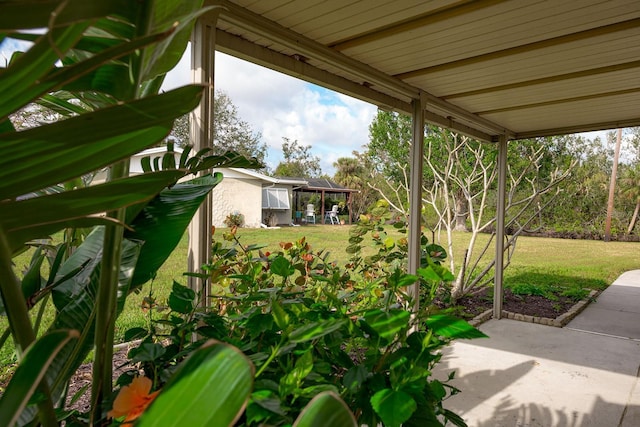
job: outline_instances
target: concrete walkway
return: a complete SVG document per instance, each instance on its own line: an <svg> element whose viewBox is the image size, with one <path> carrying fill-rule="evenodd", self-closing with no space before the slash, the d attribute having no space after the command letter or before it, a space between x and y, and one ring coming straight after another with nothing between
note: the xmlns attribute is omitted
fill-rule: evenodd
<svg viewBox="0 0 640 427"><path fill-rule="evenodd" d="M463 391L445 402L445 406L462 416L470 427L640 427L640 386L638 378L640 367L640 269L623 274L580 314L564 328L558 328L504 319L488 321L479 327L490 339L460 340L448 348L434 376L443 380L452 369L458 373L452 384Z"/></svg>

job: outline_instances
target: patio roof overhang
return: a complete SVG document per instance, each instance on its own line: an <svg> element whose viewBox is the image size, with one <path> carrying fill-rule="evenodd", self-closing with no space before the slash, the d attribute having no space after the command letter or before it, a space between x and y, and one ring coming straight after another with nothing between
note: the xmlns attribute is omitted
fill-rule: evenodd
<svg viewBox="0 0 640 427"><path fill-rule="evenodd" d="M277 0L210 0L205 3L215 7L201 19L195 31L192 45L194 82L213 82L213 49L215 49L390 109L411 114L414 120L414 143L412 147L412 186L411 205L417 215L411 215L409 271L417 268L421 172L422 166L422 128L426 121L499 145L499 185L496 266L496 288L501 287L504 193L507 140L635 126L640 125L640 3L636 0L556 0L552 2L524 0L386 0L367 1ZM194 134L202 144L207 145L208 111L212 94L212 89L196 114ZM500 302L497 296L495 315L500 316Z"/></svg>

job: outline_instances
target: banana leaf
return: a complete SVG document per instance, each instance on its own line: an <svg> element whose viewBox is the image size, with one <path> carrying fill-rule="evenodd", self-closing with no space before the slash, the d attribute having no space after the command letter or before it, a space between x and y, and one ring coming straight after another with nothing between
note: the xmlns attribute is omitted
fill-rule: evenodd
<svg viewBox="0 0 640 427"><path fill-rule="evenodd" d="M78 340L64 346L50 364L45 376L55 402L62 395L67 382L83 362L93 346L95 312L97 289L99 283L104 227L97 227L92 232L60 268L57 277L61 277L78 268L79 272L57 286L52 292L54 303L57 309L57 314L49 330L72 329L81 332ZM124 298L128 291L133 270L137 261L142 242L124 241L118 285L119 293ZM36 405L29 405L21 414L18 425L24 425L31 421L36 413Z"/></svg>
<svg viewBox="0 0 640 427"><path fill-rule="evenodd" d="M190 111L199 103L203 88L196 86L187 86L169 92L82 115L52 124L20 132L0 135L0 145L2 152L0 159L0 199L14 198L29 192L60 183L111 164L118 160L128 157L158 142L170 132L175 118Z"/></svg>
<svg viewBox="0 0 640 427"><path fill-rule="evenodd" d="M97 18L113 14L118 14L122 16L130 15L131 2L127 0L103 0L94 2L83 0L22 0L20 1L8 1L0 3L0 30L5 31L10 30L35 29L68 25L75 22ZM51 21L51 14L57 10L55 22ZM64 6L58 10L59 6Z"/></svg>
<svg viewBox="0 0 640 427"><path fill-rule="evenodd" d="M252 364L240 350L227 344L211 340L204 344L189 357L179 368L152 404L145 412L137 425L141 427L149 427L173 425L196 426L233 426L243 412L252 390L254 369Z"/></svg>
<svg viewBox="0 0 640 427"><path fill-rule="evenodd" d="M173 251L184 234L193 216L211 190L222 180L222 174L215 174L193 179L164 190L138 213L131 222L127 221L132 231L125 230L125 238L139 240L145 242L132 281L132 289L136 289L151 279ZM135 212L136 208L132 206L131 210Z"/></svg>
<svg viewBox="0 0 640 427"><path fill-rule="evenodd" d="M87 218L88 215L99 214L106 211L142 202L146 202L168 185L172 184L184 175L183 171L175 170L150 174L146 174L71 191L7 203L0 203L2 214L0 218L0 224L6 232L12 253L16 251L29 240L46 237L50 234L66 227L82 227L107 222L107 218L97 217Z"/></svg>
<svg viewBox="0 0 640 427"><path fill-rule="evenodd" d="M162 192L135 215L129 225L132 229L123 244L123 252L118 289L118 314L122 311L127 294L150 279L174 249L185 231L193 215L207 195L221 179L221 175L198 178L188 182L179 184ZM104 236L104 228L98 226L74 253L58 270L57 278L63 277L79 267L79 272L57 286L52 291L53 301L58 312L51 329L76 329L81 331L81 337L75 345L67 345L53 362L46 374L55 398L61 395L65 384L82 362L92 348L94 335L95 300L100 274L100 264L102 257L102 243ZM31 420L35 413L35 408L29 407L23 414L23 421ZM144 243L140 238L146 238L151 240Z"/></svg>
<svg viewBox="0 0 640 427"><path fill-rule="evenodd" d="M71 340L78 337L78 331L54 331L37 340L27 351L21 364L16 370L0 400L0 425L7 426L13 426L19 417L20 413L24 409L53 360L60 350Z"/></svg>

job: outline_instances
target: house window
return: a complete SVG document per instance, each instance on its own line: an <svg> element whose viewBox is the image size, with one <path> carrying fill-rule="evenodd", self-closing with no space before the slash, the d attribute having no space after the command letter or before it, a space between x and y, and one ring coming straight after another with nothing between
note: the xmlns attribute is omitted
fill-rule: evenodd
<svg viewBox="0 0 640 427"><path fill-rule="evenodd" d="M287 188L262 188L262 209L274 209L285 210L290 208L289 195Z"/></svg>

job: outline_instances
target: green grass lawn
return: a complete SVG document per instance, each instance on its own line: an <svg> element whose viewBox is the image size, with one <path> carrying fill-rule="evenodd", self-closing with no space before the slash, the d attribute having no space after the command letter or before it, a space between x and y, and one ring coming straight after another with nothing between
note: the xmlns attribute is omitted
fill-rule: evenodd
<svg viewBox="0 0 640 427"><path fill-rule="evenodd" d="M640 268L640 243L572 240L526 237L520 237L511 264L505 273L505 286L560 287L570 289L603 289L625 271ZM349 257L345 251L350 226L315 225L300 227L288 227L277 229L239 229L238 234L243 244L266 244L265 252L277 250L280 242L289 242L305 237L315 251L322 249L330 253L330 258L343 265ZM159 303L166 301L174 280L186 285L186 279L182 274L186 269L188 239L185 235L175 251L160 270L154 282L144 285L141 292L128 298L125 309L116 323L116 340L122 340L125 331L132 327L145 325L149 315L141 309L142 299L151 292ZM462 255L470 237L469 233L455 233L453 252ZM6 343L0 352L0 364L7 364L13 360L12 344ZM23 254L15 259L18 272L29 260L29 255ZM486 252L485 263L495 254L493 250ZM53 318L53 310L48 310L45 323ZM1 318L0 327L4 330L7 326L6 318ZM224 230L217 230L214 238L221 239ZM479 248L489 237L481 234Z"/></svg>

